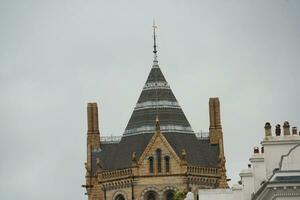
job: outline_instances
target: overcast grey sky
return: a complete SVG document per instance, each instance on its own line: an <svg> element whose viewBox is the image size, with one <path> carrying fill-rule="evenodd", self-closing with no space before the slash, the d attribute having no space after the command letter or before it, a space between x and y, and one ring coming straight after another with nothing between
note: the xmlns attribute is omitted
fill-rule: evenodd
<svg viewBox="0 0 300 200"><path fill-rule="evenodd" d="M158 57L160 66L192 126L195 131L208 131L208 97L219 96L221 103L221 110L227 162L228 177L233 179L233 183L237 181L239 171L247 166L253 147L258 145L264 134L264 122L269 121L274 125L288 120L292 126L300 126L300 90L300 0L265 0L173 1L149 1L51 0L47 1L35 0L0 0L0 135L0 195L1 199L23 200L42 199L46 200L85 199L84 192L80 185L84 183L84 166L86 150L86 102L97 101L100 108L100 127L101 135L121 135L128 121L151 67L152 61L152 19L156 19L158 26Z"/></svg>

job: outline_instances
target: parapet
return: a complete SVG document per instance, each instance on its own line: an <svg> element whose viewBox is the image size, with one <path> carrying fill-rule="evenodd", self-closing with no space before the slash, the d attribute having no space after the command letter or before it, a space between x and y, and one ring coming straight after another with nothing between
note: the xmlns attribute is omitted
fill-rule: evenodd
<svg viewBox="0 0 300 200"><path fill-rule="evenodd" d="M298 134L297 129L297 127L296 126L292 127L292 134L290 131L290 125L288 121L285 121L283 124L283 133L282 135L281 125L279 124L278 123L275 127L275 135L272 134L272 127L270 123L271 122L266 122L264 127L265 131L265 139L266 139L273 136L279 137L279 136L281 137L293 135L293 136L298 135L300 135L300 131Z"/></svg>

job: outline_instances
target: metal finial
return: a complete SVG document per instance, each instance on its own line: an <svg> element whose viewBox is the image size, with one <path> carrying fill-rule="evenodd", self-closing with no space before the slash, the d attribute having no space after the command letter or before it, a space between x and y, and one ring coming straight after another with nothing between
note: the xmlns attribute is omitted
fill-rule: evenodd
<svg viewBox="0 0 300 200"><path fill-rule="evenodd" d="M153 29L153 32L154 44L153 48L154 46L153 54L154 52L154 62L157 62L157 52L156 37L156 31L157 27L155 23L155 20L153 20L153 27L152 25Z"/></svg>

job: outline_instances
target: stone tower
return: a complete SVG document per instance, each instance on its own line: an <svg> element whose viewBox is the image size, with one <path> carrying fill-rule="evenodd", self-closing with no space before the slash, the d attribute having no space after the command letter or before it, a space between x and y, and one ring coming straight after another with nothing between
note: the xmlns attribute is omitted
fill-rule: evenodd
<svg viewBox="0 0 300 200"><path fill-rule="evenodd" d="M211 98L209 102L210 128L207 134L201 134L195 133L177 100L158 64L155 29L154 27L154 59L150 72L130 118L126 127L120 139L112 140L105 138L100 138L98 123L98 109L96 103L88 103L87 161L86 166L86 187L89 200L164 200L172 200L176 191L184 191L190 188L194 191L203 188L227 188L224 150L223 149L223 136L220 118L220 106L218 98Z"/></svg>

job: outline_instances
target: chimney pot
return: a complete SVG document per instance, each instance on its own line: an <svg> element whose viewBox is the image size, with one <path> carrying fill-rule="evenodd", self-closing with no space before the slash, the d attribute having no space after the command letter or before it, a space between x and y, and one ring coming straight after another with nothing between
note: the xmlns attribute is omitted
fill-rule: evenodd
<svg viewBox="0 0 300 200"><path fill-rule="evenodd" d="M277 123L275 131L276 136L280 136L281 132L281 128L279 123L278 125Z"/></svg>
<svg viewBox="0 0 300 200"><path fill-rule="evenodd" d="M285 135L290 135L290 126L288 121L285 121L283 125L284 136Z"/></svg>
<svg viewBox="0 0 300 200"><path fill-rule="evenodd" d="M264 127L265 129L265 137L270 136L272 135L271 130L271 124L268 122L266 122Z"/></svg>
<svg viewBox="0 0 300 200"><path fill-rule="evenodd" d="M297 135L297 127L292 127L292 135Z"/></svg>
<svg viewBox="0 0 300 200"><path fill-rule="evenodd" d="M259 148L258 147L254 147L254 154L259 154Z"/></svg>

